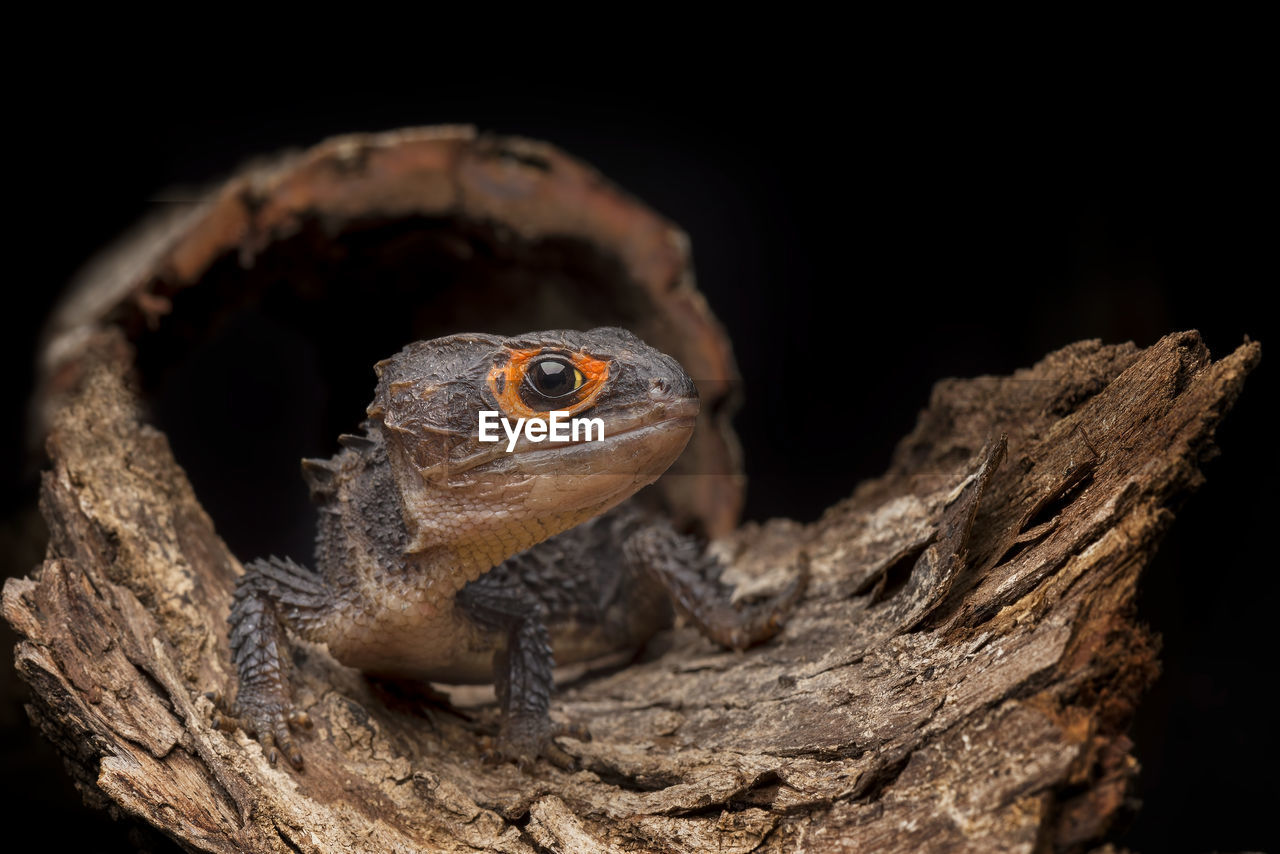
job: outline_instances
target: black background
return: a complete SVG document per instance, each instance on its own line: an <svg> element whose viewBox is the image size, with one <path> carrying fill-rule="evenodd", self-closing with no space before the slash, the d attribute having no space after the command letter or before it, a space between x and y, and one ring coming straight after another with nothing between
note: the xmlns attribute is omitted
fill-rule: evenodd
<svg viewBox="0 0 1280 854"><path fill-rule="evenodd" d="M1275 282L1275 137L1268 127L1263 71L1238 55L1226 66L1150 64L1085 83L1076 66L1042 78L1011 66L971 75L962 62L909 76L900 64L854 68L837 59L801 65L762 55L686 71L678 49L645 58L597 57L562 71L487 72L477 63L426 59L414 72L355 87L334 71L253 69L195 79L160 62L129 76L96 68L69 85L19 95L24 134L10 163L23 223L8 254L20 265L6 283L2 515L9 516L35 495L17 450L38 325L61 288L84 260L162 202L166 188L216 181L249 156L312 143L336 133L455 121L550 141L595 167L690 233L701 288L733 339L748 395L738 420L751 481L747 517L786 515L808 520L882 468L939 377L1009 372L1079 338L1149 345L1169 331L1197 327L1219 357L1250 336L1264 342L1264 360L1218 435L1224 455L1206 466L1208 482L1184 508L1141 587L1141 615L1165 637L1164 670L1134 726L1143 808L1115 841L1142 851L1238 850L1269 845L1276 744L1267 690L1274 655L1275 562L1269 551L1276 470L1267 403L1274 398L1274 313L1265 307ZM0 715L7 768L2 802L18 816L65 813L76 797L9 697ZM84 850L116 850L108 820L78 811L67 832L83 834ZM832 390L827 364L860 366L855 387ZM611 69L627 63L666 70L623 82Z"/></svg>

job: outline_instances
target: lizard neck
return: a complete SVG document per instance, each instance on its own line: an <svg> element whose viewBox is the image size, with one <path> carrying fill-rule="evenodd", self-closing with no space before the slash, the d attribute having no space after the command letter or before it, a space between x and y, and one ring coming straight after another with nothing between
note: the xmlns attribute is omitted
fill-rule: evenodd
<svg viewBox="0 0 1280 854"><path fill-rule="evenodd" d="M476 499L466 493L421 480L410 465L395 466L379 429L373 428L359 442L347 436L348 446L330 461L314 461L308 470L314 497L321 507L315 562L331 588L353 600L390 595L396 599L447 598L512 555L604 511L612 502L533 518L521 510L527 495L516 484L504 493L503 500L486 502L487 512L478 515L472 505Z"/></svg>
<svg viewBox="0 0 1280 854"><path fill-rule="evenodd" d="M563 498L565 494L538 482L555 478L522 477L483 479L457 487L444 475L424 478L420 468L407 459L403 445L383 442L381 446L401 506L396 522L404 529L403 558L433 577L449 576L459 589L509 557L605 511L627 495L630 490L580 506Z"/></svg>
<svg viewBox="0 0 1280 854"><path fill-rule="evenodd" d="M435 576L456 575L463 579L459 586L473 580L513 555L597 515L608 507L593 507L571 510L537 519L513 516L456 526L449 524L447 513L429 507L421 508L417 515L423 524L410 533L404 557L423 571Z"/></svg>

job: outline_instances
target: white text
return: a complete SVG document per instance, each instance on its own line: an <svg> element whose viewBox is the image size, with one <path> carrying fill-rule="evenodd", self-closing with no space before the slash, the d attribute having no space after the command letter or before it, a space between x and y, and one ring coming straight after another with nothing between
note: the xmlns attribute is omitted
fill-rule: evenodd
<svg viewBox="0 0 1280 854"><path fill-rule="evenodd" d="M489 443L502 441L502 437L496 432L500 423L508 441L506 452L513 452L522 430L528 442L538 443L543 441L560 442L598 441L604 439L604 424L602 418L571 418L568 411L554 411L549 413L549 420L538 417L518 418L514 426L499 411L483 410L479 412L478 441Z"/></svg>

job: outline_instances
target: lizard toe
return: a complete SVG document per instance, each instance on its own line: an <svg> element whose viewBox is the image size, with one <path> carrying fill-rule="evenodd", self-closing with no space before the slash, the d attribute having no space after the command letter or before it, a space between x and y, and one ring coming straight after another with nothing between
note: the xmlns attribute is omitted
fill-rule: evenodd
<svg viewBox="0 0 1280 854"><path fill-rule="evenodd" d="M496 756L497 761L515 762L523 770L529 770L538 758L542 758L565 770L577 769L577 759L555 742L554 737L563 736L589 741L590 735L582 728L572 724L560 725L547 721L538 726L504 726L496 740L492 751Z"/></svg>
<svg viewBox="0 0 1280 854"><path fill-rule="evenodd" d="M242 691L238 704L239 718L234 720L245 733L259 742L268 761L274 766L282 753L294 769L302 770L304 763L302 753L293 736L294 729L309 729L313 725L310 716L305 712L294 708L292 702L280 692L269 691L263 692L250 689L246 686Z"/></svg>
<svg viewBox="0 0 1280 854"><path fill-rule="evenodd" d="M289 719L284 716L280 717L272 722L273 726L272 737L277 746L295 770L303 770L303 757L301 751L293 739L289 724ZM271 759L273 766L275 763L274 755Z"/></svg>

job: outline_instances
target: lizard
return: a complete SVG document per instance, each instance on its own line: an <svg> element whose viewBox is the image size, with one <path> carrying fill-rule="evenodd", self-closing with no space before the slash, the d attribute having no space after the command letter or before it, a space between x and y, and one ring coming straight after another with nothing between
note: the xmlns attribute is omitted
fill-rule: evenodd
<svg viewBox="0 0 1280 854"><path fill-rule="evenodd" d="M465 333L411 344L375 366L377 386L359 433L339 436L340 452L329 460L303 459L303 474L319 512L314 572L286 557L251 560L236 583L228 623L238 688L235 704L218 721L223 730L239 726L259 741L272 765L281 751L294 768L303 769L303 755L292 731L311 723L291 700L289 635L323 643L338 661L372 676L451 683L494 683L501 711L496 756L525 764L541 756L565 765L573 761L552 739L559 734L549 715L554 666L639 648L679 612L711 640L738 651L770 638L804 590L802 577L765 602L744 609L733 605L718 578L723 565L702 542L629 498L661 475L690 441L699 407L696 386L677 361L623 329L608 327L587 331L553 330L506 337ZM480 441L479 414L482 410L517 419L563 413L599 418L604 436L553 443L534 440L527 432L511 445Z"/></svg>

